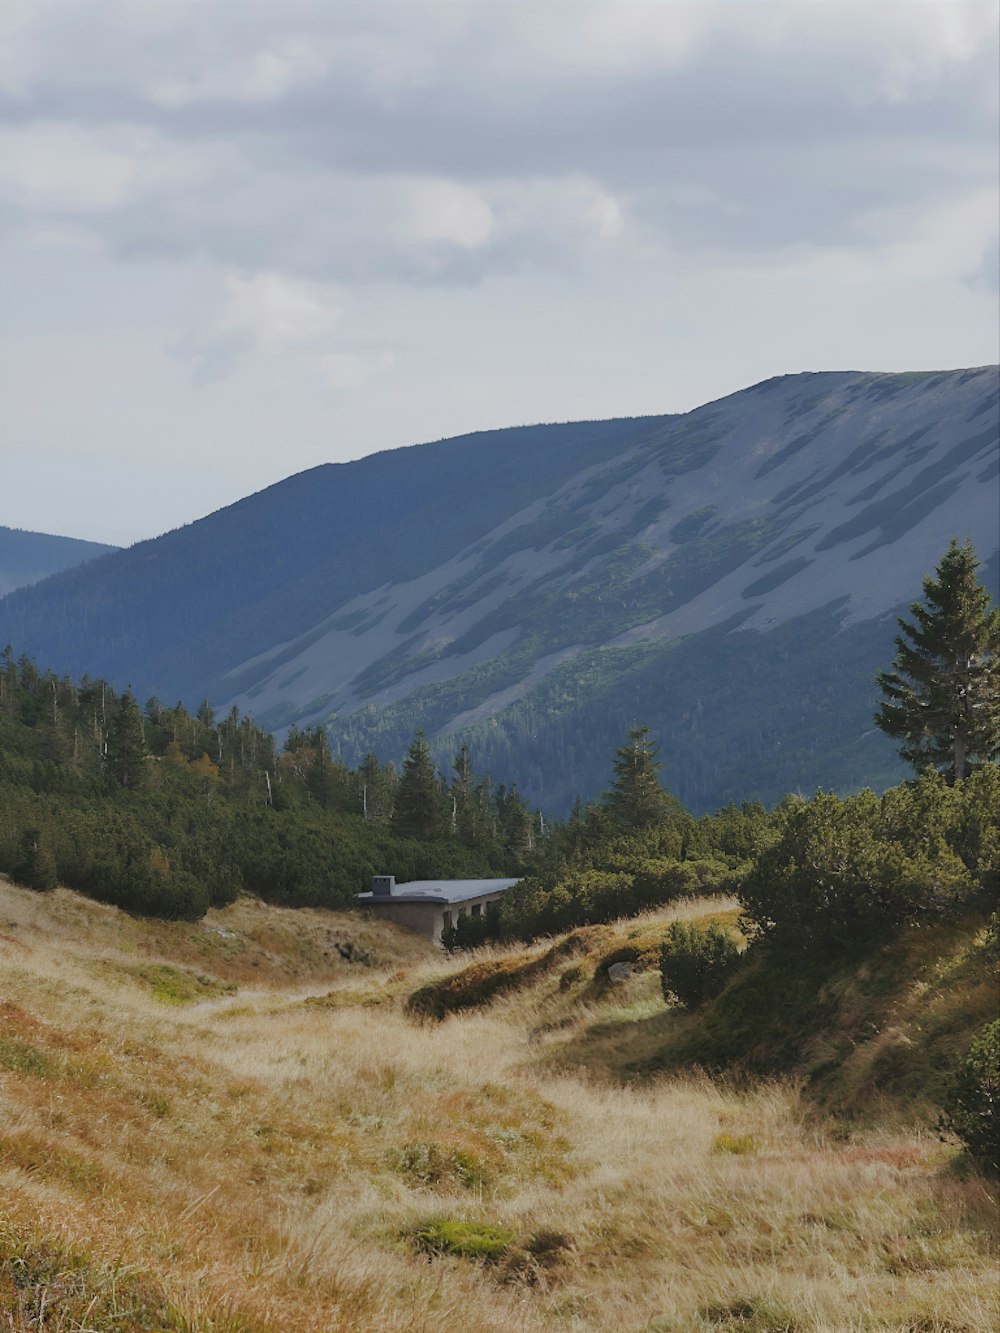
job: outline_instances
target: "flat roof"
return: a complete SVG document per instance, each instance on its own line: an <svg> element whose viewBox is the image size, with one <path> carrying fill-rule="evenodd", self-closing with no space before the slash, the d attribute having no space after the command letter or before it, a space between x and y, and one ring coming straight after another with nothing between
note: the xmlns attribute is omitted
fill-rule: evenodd
<svg viewBox="0 0 1000 1333"><path fill-rule="evenodd" d="M424 902L450 905L505 891L520 882L520 877L502 879L440 880L418 880L395 885L391 894L375 894L370 891L356 895L358 901L367 905L389 902Z"/></svg>

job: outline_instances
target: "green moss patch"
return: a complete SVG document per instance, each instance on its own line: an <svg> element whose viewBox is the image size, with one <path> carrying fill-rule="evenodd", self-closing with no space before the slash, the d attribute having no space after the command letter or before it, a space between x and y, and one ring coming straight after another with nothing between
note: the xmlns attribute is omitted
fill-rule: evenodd
<svg viewBox="0 0 1000 1333"><path fill-rule="evenodd" d="M209 999L236 994L238 989L235 983L222 981L216 978L164 964L148 964L123 968L121 972L150 990L154 998L162 1003L173 1005L180 1005L199 1000Z"/></svg>
<svg viewBox="0 0 1000 1333"><path fill-rule="evenodd" d="M480 1262L495 1263L503 1259L513 1245L515 1234L513 1229L496 1224L474 1221L463 1221L445 1218L434 1218L420 1224L407 1233L406 1238L422 1253L433 1255L449 1255Z"/></svg>

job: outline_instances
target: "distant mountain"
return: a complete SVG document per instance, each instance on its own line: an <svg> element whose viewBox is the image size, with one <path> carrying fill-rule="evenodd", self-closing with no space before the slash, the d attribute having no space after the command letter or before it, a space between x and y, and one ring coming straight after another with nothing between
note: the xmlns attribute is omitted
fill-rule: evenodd
<svg viewBox="0 0 1000 1333"><path fill-rule="evenodd" d="M972 537L994 588L998 577L998 378L996 368L906 374L816 373L774 379L683 415L516 428L403 449L302 473L198 522L0 600L0 638L63 670L103 674L147 692L247 710L272 728L325 722L335 747L354 763L369 748L396 757L421 725L443 760L465 738L480 764L556 813L607 785L610 753L635 719L649 724L661 741L665 781L696 811L741 798L777 799L785 790L887 784L902 772L889 742L871 727L875 669L892 658L896 613L915 597L953 535Z"/></svg>
<svg viewBox="0 0 1000 1333"><path fill-rule="evenodd" d="M112 546L70 538L15 529L0 525L0 597L18 588L36 583L48 576L79 565L96 557L118 549Z"/></svg>

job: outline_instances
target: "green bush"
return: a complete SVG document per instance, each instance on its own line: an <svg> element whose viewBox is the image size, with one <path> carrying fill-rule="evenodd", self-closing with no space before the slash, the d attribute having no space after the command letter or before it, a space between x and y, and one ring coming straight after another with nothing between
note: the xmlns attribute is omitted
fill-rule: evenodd
<svg viewBox="0 0 1000 1333"><path fill-rule="evenodd" d="M962 801L939 779L928 778L878 797L868 790L845 799L821 792L811 802L795 801L788 804L780 837L761 852L740 887L740 897L755 927L797 949L841 948L881 934L904 921L947 914L960 907L977 890L976 882L961 858L946 806Z"/></svg>
<svg viewBox="0 0 1000 1333"><path fill-rule="evenodd" d="M985 927L976 942L976 946L986 967L995 969L1000 968L1000 912L995 911L991 915Z"/></svg>
<svg viewBox="0 0 1000 1333"><path fill-rule="evenodd" d="M721 991L739 964L741 956L739 948L732 936L713 922L704 929L690 923L675 922L670 925L668 934L661 947L660 966L662 990L667 1001L679 1001L692 1010Z"/></svg>
<svg viewBox="0 0 1000 1333"><path fill-rule="evenodd" d="M979 1164L995 1172L1000 1172L1000 1019L985 1026L971 1045L955 1076L943 1110L942 1125L960 1139L971 1157Z"/></svg>

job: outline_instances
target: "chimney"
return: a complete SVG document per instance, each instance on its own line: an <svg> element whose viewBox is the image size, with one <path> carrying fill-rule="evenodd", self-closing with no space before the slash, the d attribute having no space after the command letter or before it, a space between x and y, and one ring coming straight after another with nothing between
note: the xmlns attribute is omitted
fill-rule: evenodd
<svg viewBox="0 0 1000 1333"><path fill-rule="evenodd" d="M392 895L395 887L395 876L373 876L372 887L373 896L383 897Z"/></svg>

